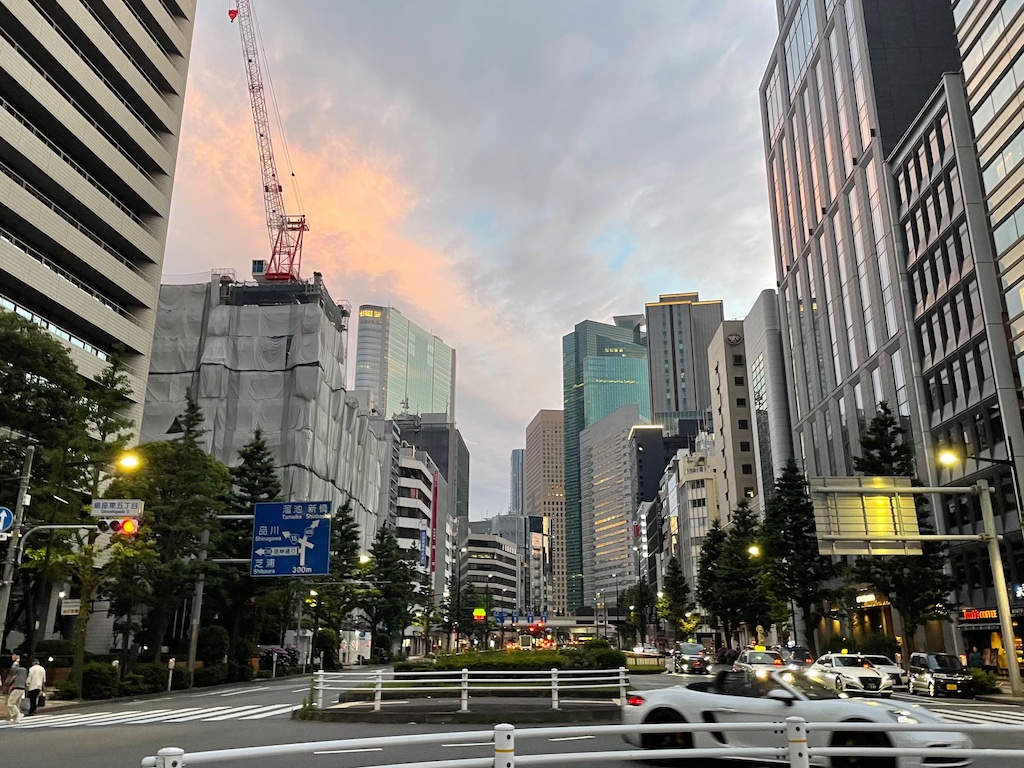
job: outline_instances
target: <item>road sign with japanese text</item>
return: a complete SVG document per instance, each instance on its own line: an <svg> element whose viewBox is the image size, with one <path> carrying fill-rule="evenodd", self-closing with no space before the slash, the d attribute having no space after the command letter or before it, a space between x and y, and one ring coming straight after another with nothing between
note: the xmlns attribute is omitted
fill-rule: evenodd
<svg viewBox="0 0 1024 768"><path fill-rule="evenodd" d="M279 502L257 503L254 508L253 535L250 569L250 576L294 576L327 575L329 568L329 552L331 517L331 501L314 502Z"/></svg>

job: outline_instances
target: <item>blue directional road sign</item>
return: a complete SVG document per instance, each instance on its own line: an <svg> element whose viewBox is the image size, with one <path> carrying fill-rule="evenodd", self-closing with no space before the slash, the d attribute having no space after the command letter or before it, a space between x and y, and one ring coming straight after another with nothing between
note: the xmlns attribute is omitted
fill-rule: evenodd
<svg viewBox="0 0 1024 768"><path fill-rule="evenodd" d="M0 506L0 533L6 532L13 527L14 519L14 514L9 508Z"/></svg>
<svg viewBox="0 0 1024 768"><path fill-rule="evenodd" d="M309 502L257 503L254 508L254 521L250 572L250 576L294 576L327 575L329 567L329 551L331 516L331 501Z"/></svg>
<svg viewBox="0 0 1024 768"><path fill-rule="evenodd" d="M514 624L518 624L520 616L518 610L512 612L512 621Z"/></svg>

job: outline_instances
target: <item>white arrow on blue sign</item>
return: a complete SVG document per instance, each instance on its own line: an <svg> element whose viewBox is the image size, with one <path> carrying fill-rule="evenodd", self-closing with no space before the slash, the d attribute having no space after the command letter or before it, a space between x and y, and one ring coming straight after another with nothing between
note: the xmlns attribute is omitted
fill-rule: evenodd
<svg viewBox="0 0 1024 768"><path fill-rule="evenodd" d="M0 507L0 533L9 531L13 527L14 521L14 514L8 507Z"/></svg>
<svg viewBox="0 0 1024 768"><path fill-rule="evenodd" d="M257 503L254 508L252 551L250 569L250 576L294 576L327 575L329 566L329 549L331 522L331 501L316 502L277 502Z"/></svg>

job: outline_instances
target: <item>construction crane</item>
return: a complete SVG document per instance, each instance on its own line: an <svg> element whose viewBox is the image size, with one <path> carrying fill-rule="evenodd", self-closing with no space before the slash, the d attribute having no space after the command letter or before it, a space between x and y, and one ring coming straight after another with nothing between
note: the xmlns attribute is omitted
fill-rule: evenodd
<svg viewBox="0 0 1024 768"><path fill-rule="evenodd" d="M303 235L309 228L304 214L290 215L285 213L283 189L279 179L272 142L266 97L259 60L257 34L249 0L235 0L235 7L227 10L230 22L238 20L260 160L267 228L271 245L271 257L265 268L264 279L271 281L298 281L301 262Z"/></svg>

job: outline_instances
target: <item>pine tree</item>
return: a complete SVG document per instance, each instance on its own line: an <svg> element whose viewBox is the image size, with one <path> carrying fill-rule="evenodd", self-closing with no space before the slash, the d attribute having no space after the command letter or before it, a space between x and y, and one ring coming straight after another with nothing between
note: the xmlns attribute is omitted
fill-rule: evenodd
<svg viewBox="0 0 1024 768"><path fill-rule="evenodd" d="M331 525L329 574L323 585L318 587L323 623L340 634L346 619L359 602L363 590L358 582L361 532L352 512L351 500L335 511Z"/></svg>
<svg viewBox="0 0 1024 768"><path fill-rule="evenodd" d="M719 520L714 519L702 541L697 580L696 597L701 607L708 616L709 623L716 627L721 622L727 642L731 636L732 627L723 609L724 605L719 586L718 574L722 563L722 554L727 536Z"/></svg>
<svg viewBox="0 0 1024 768"><path fill-rule="evenodd" d="M401 549L393 533L382 525L378 532L370 552L371 558L366 578L370 588L361 595L359 607L363 610L373 630L371 637L371 654L381 641L386 644L382 650L390 652L396 638L400 639L410 622L417 576L412 555Z"/></svg>
<svg viewBox="0 0 1024 768"><path fill-rule="evenodd" d="M948 560L948 548L944 542L921 542L922 554L906 556L874 556L857 558L851 574L854 579L870 584L875 592L885 594L902 619L908 651L913 651L916 632L929 619L947 619L954 606L949 603L949 596L955 587L955 581L945 570ZM861 443L862 456L854 459L855 469L866 476L910 476L915 484L919 484L915 476L913 451L905 438L905 432L885 402L881 402L876 415L863 435ZM935 530L926 497L916 494L916 510L920 534L932 534Z"/></svg>
<svg viewBox="0 0 1024 768"><path fill-rule="evenodd" d="M819 554L813 504L809 494L806 480L793 460L789 460L775 481L774 487L765 505L761 539L763 545L767 584L785 603L791 602L800 609L808 630L806 640L809 648L814 649L813 627L817 624L821 602L829 596L828 582L837 576L838 570L830 558Z"/></svg>
<svg viewBox="0 0 1024 768"><path fill-rule="evenodd" d="M691 613L694 607L690 595L690 587L686 580L679 562L675 556L669 559L665 570L663 596L659 601L658 608L658 617L664 619L672 629L673 640L688 635L683 626L687 619L686 613Z"/></svg>
<svg viewBox="0 0 1024 768"><path fill-rule="evenodd" d="M755 513L744 499L733 511L732 519L725 537L716 574L718 591L721 602L720 614L734 629L744 622L752 635L758 625L769 628L774 621L777 607L770 601L771 595L762 588L763 583L761 558L751 554L750 548L759 541L760 530Z"/></svg>

